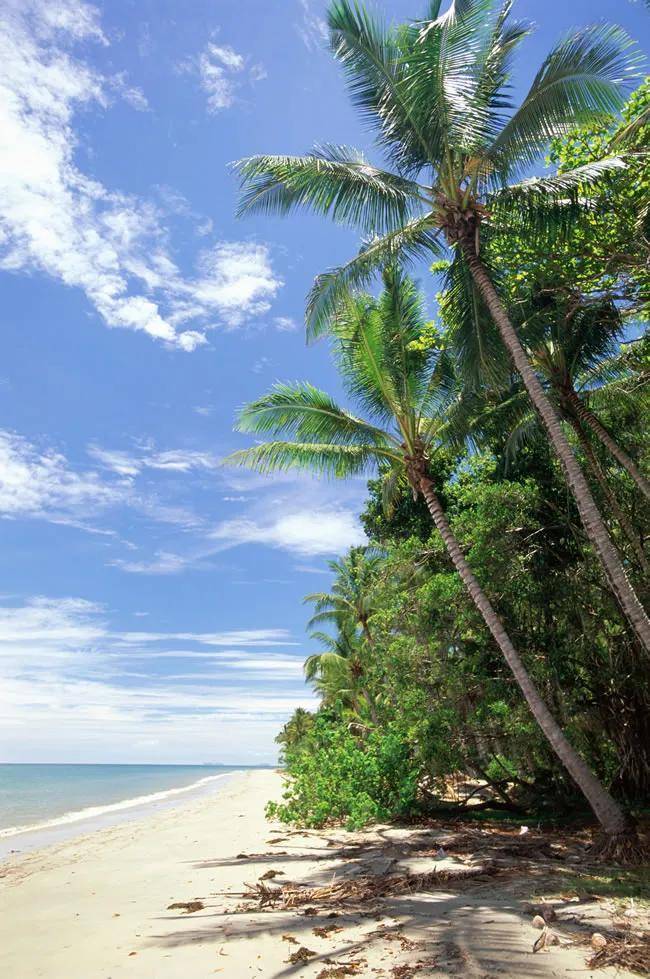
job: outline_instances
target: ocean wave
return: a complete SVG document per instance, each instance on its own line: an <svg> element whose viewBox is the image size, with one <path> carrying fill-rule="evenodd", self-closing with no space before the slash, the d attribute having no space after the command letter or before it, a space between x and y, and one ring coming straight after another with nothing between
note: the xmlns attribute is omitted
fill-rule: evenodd
<svg viewBox="0 0 650 979"><path fill-rule="evenodd" d="M159 801L187 792L214 781L221 779L234 772L229 772L205 777L191 784L153 793L148 795L139 796L104 805L89 806L77 811L71 811L42 822L0 829L0 840L28 832L40 831L74 823L109 813L116 812Z"/></svg>

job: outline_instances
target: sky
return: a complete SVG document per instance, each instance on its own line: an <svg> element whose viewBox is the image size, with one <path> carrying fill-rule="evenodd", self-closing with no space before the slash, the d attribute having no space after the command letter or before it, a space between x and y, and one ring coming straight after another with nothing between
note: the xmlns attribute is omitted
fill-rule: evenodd
<svg viewBox="0 0 650 979"><path fill-rule="evenodd" d="M75 0L4 0L0 12L0 316L4 341L0 380L0 762L274 763L276 733L295 707L315 705L302 677L302 661L312 649L304 630L309 613L302 596L329 587L328 561L365 539L358 520L365 489L363 481L330 484L295 475L270 478L221 466L224 455L251 442L232 430L235 410L279 380L305 379L340 394L325 344L304 345L303 302L315 274L344 260L357 248L354 233L310 216L236 218L237 187L228 163L256 152L302 153L318 142L349 143L377 154L349 104L341 76L325 47L324 5L317 0L117 0L98 5ZM521 58L515 86L523 89L551 44L568 29L602 19L615 19L640 41L647 40L649 19L641 3L630 0L520 0L515 13L539 25ZM390 17L418 16L419 6L390 0L379 5Z"/></svg>

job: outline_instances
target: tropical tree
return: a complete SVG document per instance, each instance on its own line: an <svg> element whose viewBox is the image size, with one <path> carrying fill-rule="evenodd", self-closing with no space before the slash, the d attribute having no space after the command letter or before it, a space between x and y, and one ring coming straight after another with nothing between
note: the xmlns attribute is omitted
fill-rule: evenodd
<svg viewBox="0 0 650 979"><path fill-rule="evenodd" d="M314 725L314 715L301 707L297 707L290 719L285 724L275 740L279 744L285 749L290 750L306 738L312 730Z"/></svg>
<svg viewBox="0 0 650 979"><path fill-rule="evenodd" d="M650 622L623 568L578 461L520 341L498 287L498 277L481 254L481 236L512 229L547 240L548 246L584 209L590 188L626 167L622 157L612 156L561 173L533 179L527 176L553 137L564 135L570 127L617 113L638 60L631 41L619 27L601 23L565 37L546 57L523 101L515 109L509 89L512 56L530 26L509 20L511 0L454 0L446 13L440 14L441 0L430 0L424 20L389 28L353 0L334 0L328 14L331 49L347 75L352 98L373 130L392 170L373 166L360 151L340 146L323 146L304 156L256 156L237 163L244 190L240 212L287 213L302 206L360 228L367 237L357 257L317 277L308 301L308 331L313 338L327 330L342 296L351 288L367 284L378 269L399 257L402 262L452 252L449 280L464 288L467 330L482 329L473 312L484 303L561 462L587 534L601 562L609 584L640 643L650 653ZM480 338L485 347L494 339L487 335Z"/></svg>
<svg viewBox="0 0 650 979"><path fill-rule="evenodd" d="M318 630L311 633L310 639L319 642L322 648L317 652L309 655L304 665L306 679L312 683L315 689L321 696L323 704L330 705L340 700L347 707L361 717L367 711L374 724L378 721L373 699L364 684L365 669L363 659L363 649L362 642L352 623L348 619L339 621L334 635Z"/></svg>
<svg viewBox="0 0 650 979"><path fill-rule="evenodd" d="M343 558L329 562L329 567L335 576L332 591L312 593L305 597L304 601L314 605L314 614L308 623L309 627L324 622L333 622L337 624L347 620L359 627L365 640L372 644L370 619L374 611L372 587L380 566L381 559L379 553L372 553L368 547L355 547Z"/></svg>
<svg viewBox="0 0 650 979"><path fill-rule="evenodd" d="M295 467L343 479L376 468L382 476L384 498L388 503L406 479L415 493L422 496L454 566L503 655L536 720L557 755L588 800L611 844L614 839L618 847L632 832L624 814L569 741L544 702L489 599L469 565L443 511L430 462L440 447L444 431L444 406L450 396L449 377L444 357L436 357L431 350L420 349L417 343L426 322L423 301L412 281L393 268L384 271L385 290L377 300L367 295L340 299L338 314L332 320L335 358L348 394L364 409L367 418L359 417L339 406L328 394L306 383L276 384L269 393L239 410L237 428L242 431L275 438L228 456L228 462L267 472Z"/></svg>
<svg viewBox="0 0 650 979"><path fill-rule="evenodd" d="M594 401L606 402L611 391L618 397L624 396L621 384L639 377L639 370L634 370L627 350L621 351L620 341L624 332L624 324L617 306L606 298L580 296L552 285L537 282L528 294L518 294L517 314L522 340L533 366L545 385L560 416L574 431L589 471L597 483L610 509L633 549L637 562L646 575L649 569L640 535L635 530L619 503L590 440L593 436L619 462L645 496L650 498L650 485L630 456L602 422L593 406ZM539 431L539 419L532 409L520 381L515 380L509 394L497 389L468 401L476 416L468 423L475 438L481 427L481 413L485 419L498 419L511 430L506 446L506 457L511 458L523 442ZM446 309L453 321L453 310Z"/></svg>

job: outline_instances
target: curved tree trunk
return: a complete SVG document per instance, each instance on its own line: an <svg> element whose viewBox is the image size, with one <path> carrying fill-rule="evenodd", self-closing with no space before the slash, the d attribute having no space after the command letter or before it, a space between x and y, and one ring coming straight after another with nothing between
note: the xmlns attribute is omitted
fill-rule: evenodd
<svg viewBox="0 0 650 979"><path fill-rule="evenodd" d="M498 295L487 270L476 253L473 241L463 237L460 243L472 277L489 310L510 355L563 467L568 484L576 501L585 530L598 555L610 586L638 640L646 652L650 653L650 622L627 576L617 553L612 543L580 466L561 427L559 419L528 359L506 310Z"/></svg>
<svg viewBox="0 0 650 979"><path fill-rule="evenodd" d="M435 525L442 537L455 568L499 647L530 709L547 739L558 757L585 796L606 834L613 837L630 834L630 825L623 811L603 786L568 740L559 725L546 706L522 662L497 614L469 566L449 525L430 478L420 475L419 488L425 499Z"/></svg>
<svg viewBox="0 0 650 979"><path fill-rule="evenodd" d="M587 406L575 391L569 391L564 395L582 424L588 427L626 471L634 481L646 498L650 499L650 483L642 474L635 463L623 449L619 446L599 420Z"/></svg>
<svg viewBox="0 0 650 979"><path fill-rule="evenodd" d="M618 503L615 495L610 486L606 476L602 469L579 419L569 416L568 420L576 434L581 445L589 467L600 487L616 519L633 549L639 565L646 577L650 570L641 542Z"/></svg>

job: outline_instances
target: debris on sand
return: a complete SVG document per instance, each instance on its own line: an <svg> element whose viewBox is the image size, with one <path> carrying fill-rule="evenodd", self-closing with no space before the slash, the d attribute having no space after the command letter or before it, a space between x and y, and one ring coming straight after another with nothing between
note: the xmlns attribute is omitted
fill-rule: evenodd
<svg viewBox="0 0 650 979"><path fill-rule="evenodd" d="M642 936L608 937L605 945L599 948L589 959L587 964L590 969L601 968L611 966L628 969L642 975L650 975L650 935L646 934Z"/></svg>
<svg viewBox="0 0 650 979"><path fill-rule="evenodd" d="M285 875L285 872L281 870L270 869L260 876L259 880L263 880L272 879L278 876Z"/></svg>
<svg viewBox="0 0 650 979"><path fill-rule="evenodd" d="M315 904L364 903L391 895L424 892L436 889L453 881L457 884L469 879L491 878L500 872L495 866L487 864L476 868L458 870L442 869L426 873L413 874L409 873L372 875L360 875L353 879L342 880L318 887L310 887L289 883L273 888L262 882L247 886L247 890L242 896L247 900L257 900L260 909L273 908L288 910L306 904Z"/></svg>
<svg viewBox="0 0 650 979"><path fill-rule="evenodd" d="M291 953L287 961L292 964L298 964L306 962L318 954L314 951L309 949L302 945L296 952Z"/></svg>
<svg viewBox="0 0 650 979"><path fill-rule="evenodd" d="M205 908L204 902L198 900L186 902L175 902L168 906L167 910L181 910L188 914L196 912Z"/></svg>
<svg viewBox="0 0 650 979"><path fill-rule="evenodd" d="M326 938L332 933L339 932L344 929L340 926L332 924L330 925L315 927L312 930L314 935L321 938Z"/></svg>
<svg viewBox="0 0 650 979"><path fill-rule="evenodd" d="M548 926L544 926L543 930L539 938L533 943L533 953L537 952L552 945L559 945L560 941L558 935L551 931Z"/></svg>
<svg viewBox="0 0 650 979"><path fill-rule="evenodd" d="M281 937L283 941L293 944L297 945L299 944L297 940L294 936L287 934L283 934Z"/></svg>
<svg viewBox="0 0 650 979"><path fill-rule="evenodd" d="M344 979L344 977L352 975L358 975L362 967L362 961L353 961L349 963L325 968L318 973L316 979Z"/></svg>

